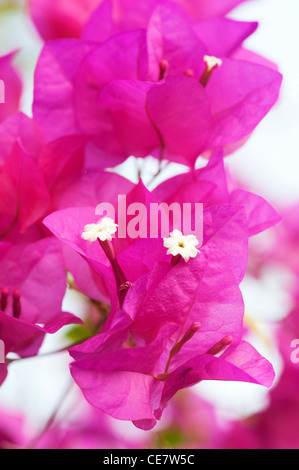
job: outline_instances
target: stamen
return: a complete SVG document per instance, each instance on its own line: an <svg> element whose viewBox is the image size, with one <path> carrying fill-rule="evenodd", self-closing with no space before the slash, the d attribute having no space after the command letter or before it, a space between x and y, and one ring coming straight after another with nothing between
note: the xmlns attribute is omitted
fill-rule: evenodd
<svg viewBox="0 0 299 470"><path fill-rule="evenodd" d="M170 353L172 357L179 352L185 343L189 341L200 328L201 326L200 322L193 322L190 327L187 331L183 337L172 349Z"/></svg>
<svg viewBox="0 0 299 470"><path fill-rule="evenodd" d="M20 300L21 294L19 290L17 289L15 289L12 296L13 296L13 317L15 318L19 318L21 314L21 304Z"/></svg>
<svg viewBox="0 0 299 470"><path fill-rule="evenodd" d="M205 65L205 69L200 79L200 83L201 83L203 87L206 87L211 77L214 70L222 65L222 60L213 56L204 56L203 58Z"/></svg>
<svg viewBox="0 0 299 470"><path fill-rule="evenodd" d="M167 60L163 59L164 60L161 60L159 64L160 72L159 77L159 81L165 78L167 74L169 66L169 64Z"/></svg>
<svg viewBox="0 0 299 470"><path fill-rule="evenodd" d="M2 287L1 291L0 300L0 310L4 313L7 306L7 302L9 294L9 291L7 287Z"/></svg>
<svg viewBox="0 0 299 470"><path fill-rule="evenodd" d="M216 355L220 353L225 348L231 344L233 340L233 337L230 335L228 335L226 336L212 347L207 351L207 354L214 355Z"/></svg>

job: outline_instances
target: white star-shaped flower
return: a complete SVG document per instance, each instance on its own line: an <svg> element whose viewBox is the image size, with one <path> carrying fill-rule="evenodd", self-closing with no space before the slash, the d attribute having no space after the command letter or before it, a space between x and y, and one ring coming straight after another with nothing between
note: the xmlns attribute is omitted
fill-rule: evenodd
<svg viewBox="0 0 299 470"><path fill-rule="evenodd" d="M184 236L180 230L175 229L174 231L170 233L170 238L164 238L164 247L168 248L167 253L174 256L181 255L186 262L191 258L195 258L200 251L195 248L199 243L198 239L194 235L190 235Z"/></svg>
<svg viewBox="0 0 299 470"><path fill-rule="evenodd" d="M117 230L118 225L116 224L114 220L108 217L104 217L96 223L89 224L85 225L84 230L81 236L84 240L88 240L91 243L95 242L98 239L102 241L106 241L107 240L112 241L112 236Z"/></svg>

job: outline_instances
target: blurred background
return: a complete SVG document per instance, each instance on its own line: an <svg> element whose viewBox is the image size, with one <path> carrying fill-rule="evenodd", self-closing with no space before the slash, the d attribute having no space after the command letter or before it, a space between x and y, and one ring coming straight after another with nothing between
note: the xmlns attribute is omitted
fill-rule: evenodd
<svg viewBox="0 0 299 470"><path fill-rule="evenodd" d="M299 202L299 64L297 57L299 5L298 0L249 0L227 15L234 19L259 22L258 30L246 41L245 46L277 64L284 77L280 99L278 103L260 124L244 146L227 159L227 168L245 187L265 198L279 211L283 212ZM192 392L182 392L158 429L147 433L137 430L131 423L119 422L109 418L102 418L101 429L97 431L102 437L102 447L122 446L145 447L150 446L171 447L183 442L180 434L196 427L196 423L203 423L194 431L199 442L213 446L218 432L230 429L232 420L243 420L266 409L271 399L268 390L251 384L211 382L200 384L192 388ZM56 407L68 389L71 381L68 369L69 356L65 353L21 361L13 364L8 378L0 389L0 409L24 414L26 419L23 424L25 432L38 435L53 414L58 424L60 418L67 416L67 420L76 420L83 409L86 417L90 410L80 399L80 393L74 385L61 408L55 413ZM277 376L273 389L277 386L283 372L283 361L275 339L280 322L292 310L294 301L292 294L296 286L296 278L287 263L277 262L264 263L257 277L250 268L241 286L246 306L246 325L250 339L260 352L274 364ZM21 72L24 84L22 111L31 116L33 88L33 71L43 43L26 13L25 1L19 0L10 1L0 0L0 55L18 49L15 62ZM252 244L253 262L260 253L266 253L276 236L277 230L273 229L261 237L255 237ZM64 308L82 316L85 306L79 294L67 292ZM46 354L66 344L66 328L59 335L47 339L39 354ZM111 442L107 438L107 419L112 433ZM295 210L292 217L298 219L299 213ZM192 417L195 407L198 414ZM170 425L175 419L176 425Z"/></svg>

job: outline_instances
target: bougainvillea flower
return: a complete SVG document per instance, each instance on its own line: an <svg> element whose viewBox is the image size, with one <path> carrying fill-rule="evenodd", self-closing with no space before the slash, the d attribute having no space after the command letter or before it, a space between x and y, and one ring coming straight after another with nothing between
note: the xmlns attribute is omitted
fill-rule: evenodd
<svg viewBox="0 0 299 470"><path fill-rule="evenodd" d="M10 115L15 113L19 110L20 100L22 89L22 84L18 73L12 65L12 61L16 53L12 53L0 57L0 122Z"/></svg>
<svg viewBox="0 0 299 470"><path fill-rule="evenodd" d="M136 426L146 429L153 427L170 398L180 389L193 385L202 380L240 380L271 386L274 375L272 366L249 344L241 340L243 316L243 301L234 277L225 258L204 246L199 256L187 263L182 262L173 267L164 263L160 264L149 274L139 280L129 289L123 307L123 314L118 320L116 315L108 331L97 336L70 351L75 360L71 367L72 375L90 403L119 419L132 420ZM123 315L127 311L128 317Z"/></svg>
<svg viewBox="0 0 299 470"><path fill-rule="evenodd" d="M37 66L34 109L35 118L49 138L53 139L63 135L78 134L93 136L95 145L103 155L110 158L110 166L132 154L141 157L157 152L162 157L192 165L201 153L218 145L232 144L248 136L277 100L282 75L272 69L248 62L225 59L219 61L222 65L212 72L204 61L209 49L199 38L183 15L160 5L152 14L147 30L136 30L114 35L106 41L98 45L90 41L58 41L45 46ZM70 64L65 53L73 50L73 60ZM220 23L220 28L228 29L226 23Z"/></svg>
<svg viewBox="0 0 299 470"><path fill-rule="evenodd" d="M154 81L161 79L160 83L151 86L143 87L142 93L138 92L133 102L130 98L133 94L134 82L126 85L125 81L108 83L101 93L99 99L99 103L111 108L116 135L123 134L130 140L137 125L141 126L145 135L147 127L144 114L139 113L144 106L152 127L157 131L165 158L192 164L200 153L217 145L226 145L240 140L249 134L276 101L282 77L271 69L261 68L254 64L238 61L222 60L219 69L212 74L207 83L202 81L204 70L204 59L207 52L206 46L202 43L182 17L163 7L159 7L154 12L150 20L147 32L149 63L149 77ZM130 102L130 114L126 112L127 106L126 102ZM259 105L254 112L252 111L258 99ZM136 83L136 87L140 90L140 85ZM124 129L123 122L128 122ZM150 136L146 143L151 142ZM173 77L174 73L180 77ZM134 153L133 146L130 152Z"/></svg>
<svg viewBox="0 0 299 470"><path fill-rule="evenodd" d="M83 131L89 133L99 132L104 141L98 143L105 155L112 154L111 165L116 154L145 156L161 147L164 158L192 165L201 153L218 145L225 145L239 141L251 132L276 101L282 77L277 72L255 64L227 60L212 77L205 90L194 78L179 76L169 76L159 83L155 84L118 80L108 83L99 94L93 86L92 94L87 95L81 87L78 99L85 95L84 104L88 103L89 116L82 105L82 101L78 101L77 121L84 123ZM48 126L48 132L61 132L57 127L53 128L47 117L41 120L39 110L41 106L46 109L45 103L39 97L36 102L36 118L44 126ZM111 126L108 135L101 120L105 118L105 123ZM116 135L118 147L110 140L115 140ZM84 75L88 73L88 67L84 67ZM103 118L92 118L96 113ZM212 79L218 74L218 80ZM240 80L242 75L242 87ZM92 59L90 54L88 60Z"/></svg>
<svg viewBox="0 0 299 470"><path fill-rule="evenodd" d="M71 351L76 361L72 366L72 373L89 402L120 419L130 419L143 428L152 427L168 401L182 385L183 376L192 369L187 386L204 379L242 380L271 385L273 377L271 366L247 343L242 342L243 303L238 284L243 276L246 263L248 232L243 207L226 205L207 208L204 219L204 243L195 259L173 265L169 262L160 262L159 249L155 260L149 244L152 240L145 239L146 249L151 255L151 264L142 277L142 271L132 264L132 257L126 258L126 250L117 251L118 261L127 274L131 269L133 285L128 289L124 302L122 317L116 311L105 326L104 332ZM60 210L46 218L45 223L56 236L80 253L97 272L113 283L112 271L107 259L98 245L89 244L81 236L86 223L98 220L93 208ZM151 195L140 183L133 192L144 200L153 201ZM138 244L123 240L121 246L133 247L132 254L136 256ZM114 388L114 380L121 381L123 387ZM125 400L120 398L120 389L123 397L124 388L128 391ZM136 387L143 398L137 398L133 392ZM213 357L229 347L221 358ZM126 349L121 349L131 334L132 344L129 339ZM100 394L97 385L106 383L105 390L102 385ZM108 356L102 359L102 351L107 352ZM137 401L141 409L132 406ZM138 347L129 348L134 342ZM141 367L147 357L147 362Z"/></svg>

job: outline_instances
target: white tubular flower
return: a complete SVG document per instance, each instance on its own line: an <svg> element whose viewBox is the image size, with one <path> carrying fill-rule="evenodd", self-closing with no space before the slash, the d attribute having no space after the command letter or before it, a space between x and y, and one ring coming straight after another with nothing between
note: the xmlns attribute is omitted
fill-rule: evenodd
<svg viewBox="0 0 299 470"><path fill-rule="evenodd" d="M170 238L164 238L164 247L168 248L167 253L174 256L181 255L184 259L186 263L191 258L195 258L200 251L195 248L199 243L198 239L194 235L190 235L184 236L181 231L176 229L170 233Z"/></svg>
<svg viewBox="0 0 299 470"><path fill-rule="evenodd" d="M220 67L222 64L222 60L213 56L209 56L205 55L203 59L205 63L208 70L209 71L211 71L215 69L216 68Z"/></svg>
<svg viewBox="0 0 299 470"><path fill-rule="evenodd" d="M107 240L112 241L112 236L117 230L118 225L116 224L114 220L108 217L104 217L96 223L89 224L85 225L84 230L81 236L84 240L88 240L91 243L95 242L98 239L102 241L106 241Z"/></svg>

